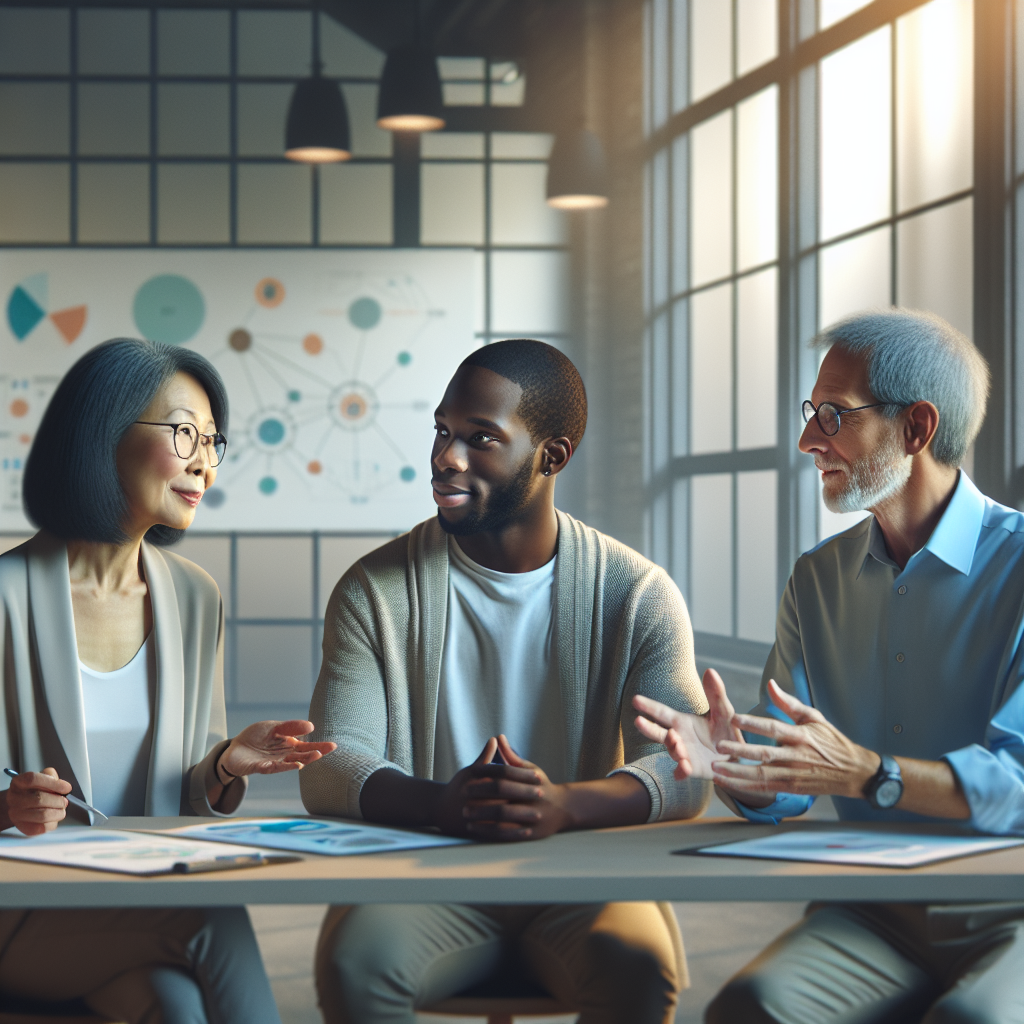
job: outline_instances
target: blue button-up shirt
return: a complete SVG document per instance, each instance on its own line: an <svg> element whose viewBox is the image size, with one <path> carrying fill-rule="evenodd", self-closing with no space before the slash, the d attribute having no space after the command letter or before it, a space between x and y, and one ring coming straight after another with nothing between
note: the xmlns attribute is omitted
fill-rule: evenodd
<svg viewBox="0 0 1024 1024"><path fill-rule="evenodd" d="M881 531L873 516L819 545L798 559L779 607L775 642L763 674L760 703L753 713L790 721L766 696L768 678L817 709L851 740L878 753L949 762L964 791L974 828L993 833L1024 834L1024 581L1024 515L987 499L962 472L954 494L927 544L911 557L903 570L888 556ZM930 820L908 812L876 810L865 800L835 796L836 810L842 820ZM780 793L773 805L757 810L739 806L749 820L765 822L805 812L814 798Z"/></svg>

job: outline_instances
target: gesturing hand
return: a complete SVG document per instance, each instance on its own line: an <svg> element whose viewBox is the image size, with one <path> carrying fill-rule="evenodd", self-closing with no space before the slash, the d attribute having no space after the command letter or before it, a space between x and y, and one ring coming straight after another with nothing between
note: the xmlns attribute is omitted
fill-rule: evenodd
<svg viewBox="0 0 1024 1024"><path fill-rule="evenodd" d="M65 818L68 802L64 796L72 791L71 783L59 778L55 769L47 768L42 772L23 772L13 779L9 788L3 795L6 799L7 824L0 823L5 828L13 825L26 835L33 836L55 829L58 823Z"/></svg>
<svg viewBox="0 0 1024 1024"><path fill-rule="evenodd" d="M782 690L773 680L769 680L768 692L772 702L796 724L790 725L771 718L747 715L735 715L733 720L740 729L773 739L779 746L747 743L741 740L723 740L717 743L718 750L730 758L742 758L758 762L752 765L738 763L733 760L717 761L714 767L716 783L736 793L767 794L781 792L812 795L862 796L864 784L878 770L879 756L854 743L824 718L821 712Z"/></svg>
<svg viewBox="0 0 1024 1024"><path fill-rule="evenodd" d="M677 711L666 705L640 695L633 696L633 707L642 714L634 720L638 730L649 739L664 745L677 764L675 777L680 780L690 778L715 779L715 765L731 756L720 749L719 743L743 739L734 722L736 717L721 677L714 669L707 669L703 676L702 683L709 705L709 712L702 716Z"/></svg>
<svg viewBox="0 0 1024 1024"><path fill-rule="evenodd" d="M227 773L236 776L252 774L271 774L299 769L336 749L334 742L303 742L296 738L310 733L315 729L312 722L300 720L283 721L261 721L248 726L233 739L221 757L220 764Z"/></svg>

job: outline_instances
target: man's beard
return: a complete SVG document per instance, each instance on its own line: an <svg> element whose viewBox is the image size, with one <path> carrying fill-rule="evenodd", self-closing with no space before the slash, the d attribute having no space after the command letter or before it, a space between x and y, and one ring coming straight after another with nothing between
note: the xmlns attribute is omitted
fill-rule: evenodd
<svg viewBox="0 0 1024 1024"><path fill-rule="evenodd" d="M875 507L900 491L911 475L912 461L905 451L896 432L889 435L878 450L850 465L841 490L831 492L823 481L823 499L826 506L832 513L846 513L860 511ZM843 464L816 458L815 463L819 470L841 468Z"/></svg>
<svg viewBox="0 0 1024 1024"><path fill-rule="evenodd" d="M437 518L443 530L449 534L463 536L485 532L499 532L519 520L529 505L529 494L533 473L533 457L532 453L504 486L493 489L485 507L470 512L458 522L452 522L446 519L442 509L438 509Z"/></svg>

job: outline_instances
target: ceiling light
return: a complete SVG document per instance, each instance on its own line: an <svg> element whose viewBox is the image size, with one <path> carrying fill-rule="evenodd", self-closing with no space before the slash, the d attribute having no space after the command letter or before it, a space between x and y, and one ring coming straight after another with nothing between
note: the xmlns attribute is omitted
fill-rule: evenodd
<svg viewBox="0 0 1024 1024"><path fill-rule="evenodd" d="M327 163L348 160L351 155L350 130L346 106L338 83L315 73L313 77L298 82L293 93L287 117L285 156L294 161L310 163Z"/></svg>
<svg viewBox="0 0 1024 1024"><path fill-rule="evenodd" d="M443 98L436 57L430 49L418 44L406 44L389 51L380 82L378 101L378 126L387 130L420 132L438 130L445 126Z"/></svg>
<svg viewBox="0 0 1024 1024"><path fill-rule="evenodd" d="M572 210L601 208L608 205L610 192L608 168L603 148L597 136L585 129L557 136L549 159L547 181L547 201L550 206L561 209Z"/></svg>

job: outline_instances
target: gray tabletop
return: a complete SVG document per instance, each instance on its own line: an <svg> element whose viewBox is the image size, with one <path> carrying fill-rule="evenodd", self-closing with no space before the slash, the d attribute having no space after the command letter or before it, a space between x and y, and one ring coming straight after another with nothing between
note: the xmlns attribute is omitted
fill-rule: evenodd
<svg viewBox="0 0 1024 1024"><path fill-rule="evenodd" d="M562 834L534 843L460 846L361 856L329 857L308 855L299 862L197 875L144 878L0 859L0 908L41 907L136 906L413 902L559 903L649 900L688 901L788 900L977 901L1024 899L1024 846L913 869L886 869L744 859L673 855L674 850L765 835L772 829L729 819L703 820ZM196 818L111 819L110 827L155 829L195 823ZM786 829L829 829L835 822L783 824Z"/></svg>

